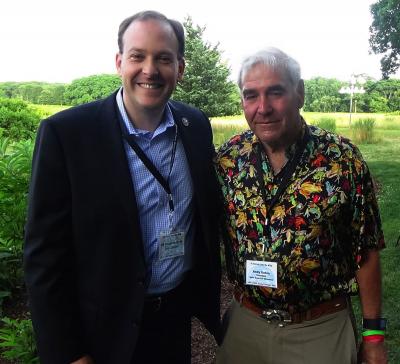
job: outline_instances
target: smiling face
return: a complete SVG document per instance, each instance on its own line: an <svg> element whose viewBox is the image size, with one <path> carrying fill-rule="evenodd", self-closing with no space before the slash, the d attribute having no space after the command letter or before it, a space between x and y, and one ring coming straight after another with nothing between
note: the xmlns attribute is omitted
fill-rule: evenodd
<svg viewBox="0 0 400 364"><path fill-rule="evenodd" d="M153 19L135 21L128 27L123 36L123 52L116 55L116 65L118 72L121 77L124 91L123 96L124 103L129 115L133 119L139 115L161 115L167 102L175 88L177 83L182 77L184 69L184 59L178 59L178 42L172 28L168 23Z"/></svg>
<svg viewBox="0 0 400 364"><path fill-rule="evenodd" d="M301 127L301 119L299 111L304 103L304 87L302 79L297 86L293 86L289 79L279 69L275 69L263 64L256 64L245 74L242 84L242 104L245 116L250 128L262 143L265 147L275 149L284 149L293 143L298 134Z"/></svg>

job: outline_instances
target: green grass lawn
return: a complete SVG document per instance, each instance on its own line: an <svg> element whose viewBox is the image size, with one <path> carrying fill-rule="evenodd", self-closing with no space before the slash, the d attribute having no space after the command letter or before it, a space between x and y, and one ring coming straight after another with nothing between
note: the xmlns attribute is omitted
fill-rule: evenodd
<svg viewBox="0 0 400 364"><path fill-rule="evenodd" d="M395 245L400 235L400 116L377 114L358 114L351 117L353 122L361 118L374 118L376 122L375 132L376 136L374 144L358 144L361 151L379 187L378 198L387 247L381 252L381 259L383 275L383 304L384 316L388 318L387 343L389 350L390 363L400 363L400 268L400 246ZM214 135L214 141L217 147L234 134L248 128L243 115L227 119L217 118L212 120ZM324 116L333 117L337 120L337 133L352 138L352 133L349 127L349 115L344 113L337 114L303 113L305 120L312 123ZM357 318L361 317L358 299L353 299Z"/></svg>
<svg viewBox="0 0 400 364"><path fill-rule="evenodd" d="M32 107L39 111L43 118L45 118L54 114L58 112L71 107L72 106L58 105L43 105L31 104Z"/></svg>

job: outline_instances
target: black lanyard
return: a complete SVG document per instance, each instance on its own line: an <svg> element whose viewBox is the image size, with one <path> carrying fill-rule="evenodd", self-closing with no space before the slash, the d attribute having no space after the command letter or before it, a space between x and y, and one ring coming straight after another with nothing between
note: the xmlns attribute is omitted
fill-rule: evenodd
<svg viewBox="0 0 400 364"><path fill-rule="evenodd" d="M176 152L178 132L176 123L175 126L175 135L172 147L170 163L170 167L168 175L167 180L165 179L157 169L152 162L146 155L137 143L135 139L135 135L131 134L123 134L124 139L125 139L152 175L154 176L164 189L168 195L170 212L174 211L174 205L172 197L172 193L169 184L169 180L172 170L175 158Z"/></svg>
<svg viewBox="0 0 400 364"><path fill-rule="evenodd" d="M295 170L310 138L309 130L307 125L305 125L304 134L302 139L300 143L296 149L295 154L284 168L284 173L275 195L274 195L269 203L267 197L265 184L263 176L262 164L261 149L261 143L258 144L256 149L257 159L256 166L257 172L257 176L260 186L262 195L266 208L266 221L267 223L270 212L288 186L289 181Z"/></svg>

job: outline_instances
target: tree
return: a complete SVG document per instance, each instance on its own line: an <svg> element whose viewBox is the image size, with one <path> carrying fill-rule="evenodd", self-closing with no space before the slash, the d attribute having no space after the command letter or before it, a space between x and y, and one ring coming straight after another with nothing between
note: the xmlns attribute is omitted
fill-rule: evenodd
<svg viewBox="0 0 400 364"><path fill-rule="evenodd" d="M40 113L34 109L24 101L19 99L10 99L6 98L4 99L0 99L0 136L6 137L12 140L30 139L34 136L41 118Z"/></svg>
<svg viewBox="0 0 400 364"><path fill-rule="evenodd" d="M215 116L235 115L240 113L240 99L238 90L236 85L228 79L230 74L230 68L221 59L221 52L218 48L219 44L213 46L203 40L203 35L205 27L194 26L191 17L187 17L183 23L186 33L186 45L185 56L186 66L183 81L179 83L173 97L175 99L192 105L201 109L210 117Z"/></svg>
<svg viewBox="0 0 400 364"><path fill-rule="evenodd" d="M57 105L64 104L64 97L65 85L58 83L30 82L4 82L0 84L0 97L7 98L17 98L35 104L50 104Z"/></svg>
<svg viewBox="0 0 400 364"><path fill-rule="evenodd" d="M369 40L372 51L376 54L383 54L381 61L382 78L386 79L400 67L400 0L380 0L371 6L370 8L373 18L373 22L369 29L370 31L370 38Z"/></svg>
<svg viewBox="0 0 400 364"><path fill-rule="evenodd" d="M18 91L19 95L23 100L28 102L31 103L37 104L38 102L39 97L43 89L43 85L41 83L37 82L29 82L27 83L23 83L18 87Z"/></svg>
<svg viewBox="0 0 400 364"><path fill-rule="evenodd" d="M67 104L76 105L93 101L107 96L121 86L121 81L119 75L105 74L100 75L95 75L82 78L72 81L72 83L66 87L66 90L64 96Z"/></svg>
<svg viewBox="0 0 400 364"><path fill-rule="evenodd" d="M64 98L65 88L66 88L64 84L55 84L51 89L53 99L52 100L51 104L62 105L65 103Z"/></svg>
<svg viewBox="0 0 400 364"><path fill-rule="evenodd" d="M0 83L0 91L3 96L1 97L12 98L16 98L17 96L18 83L16 82L2 82L4 83Z"/></svg>
<svg viewBox="0 0 400 364"><path fill-rule="evenodd" d="M400 80L396 79L387 79L389 80L371 81L373 80L367 81L365 86L366 94L366 99L368 106L368 110L365 111L374 112L391 112L400 110Z"/></svg>
<svg viewBox="0 0 400 364"><path fill-rule="evenodd" d="M37 100L39 104L44 104L48 105L53 104L53 99L52 94L49 88L44 88L41 92Z"/></svg>
<svg viewBox="0 0 400 364"><path fill-rule="evenodd" d="M305 80L305 100L304 111L327 112L345 111L345 99L339 94L339 90L343 83L336 79L330 79L319 77L308 80Z"/></svg>

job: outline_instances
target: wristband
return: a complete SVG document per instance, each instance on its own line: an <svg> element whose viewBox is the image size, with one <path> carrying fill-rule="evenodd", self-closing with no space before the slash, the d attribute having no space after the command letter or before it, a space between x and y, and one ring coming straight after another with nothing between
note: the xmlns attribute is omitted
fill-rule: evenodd
<svg viewBox="0 0 400 364"><path fill-rule="evenodd" d="M383 330L364 330L362 334L363 337L374 336L379 335L383 336L385 335L385 331Z"/></svg>
<svg viewBox="0 0 400 364"><path fill-rule="evenodd" d="M363 342L367 342L376 343L384 342L385 336L385 331L383 330L365 330L364 332L363 330L362 336Z"/></svg>
<svg viewBox="0 0 400 364"><path fill-rule="evenodd" d="M384 342L384 335L372 335L368 336L363 336L363 342L380 343Z"/></svg>
<svg viewBox="0 0 400 364"><path fill-rule="evenodd" d="M366 330L384 330L386 329L387 321L385 318L369 319L365 319L364 317L363 322L363 329Z"/></svg>

